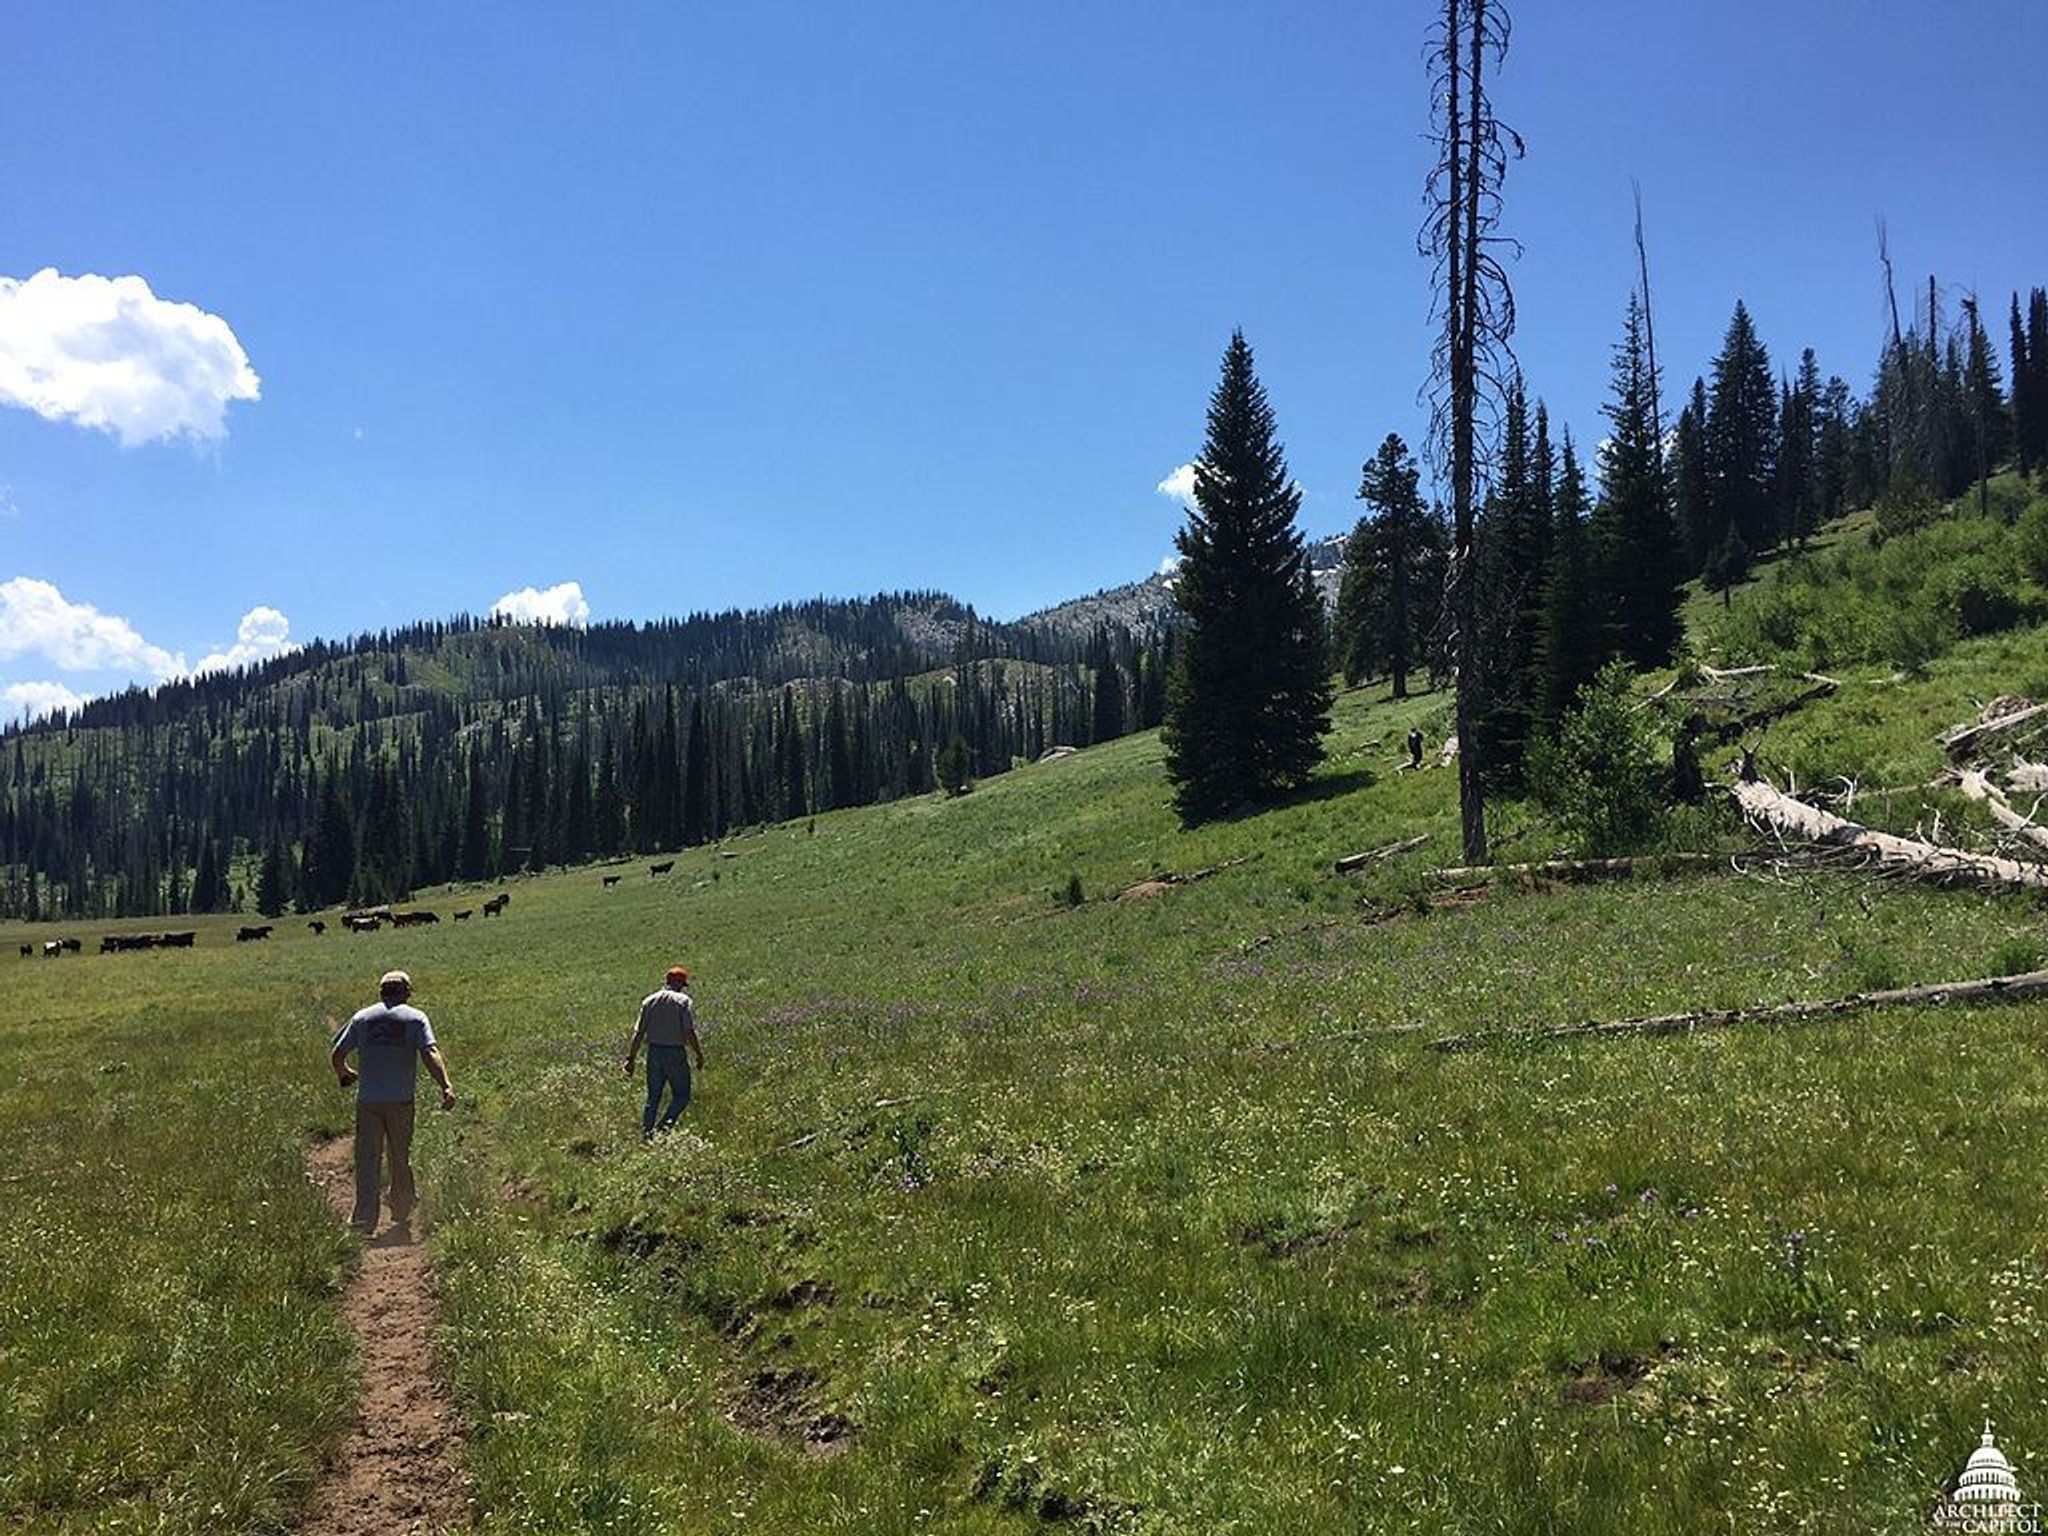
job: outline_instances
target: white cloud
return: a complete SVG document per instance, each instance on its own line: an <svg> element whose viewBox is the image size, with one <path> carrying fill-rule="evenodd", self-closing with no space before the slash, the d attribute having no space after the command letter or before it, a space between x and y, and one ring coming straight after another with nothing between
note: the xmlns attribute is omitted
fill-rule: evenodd
<svg viewBox="0 0 2048 1536"><path fill-rule="evenodd" d="M239 623L236 641L224 651L207 654L191 669L196 674L246 667L297 650L298 646L289 639L289 621L286 615L276 608L260 605L244 613Z"/></svg>
<svg viewBox="0 0 2048 1536"><path fill-rule="evenodd" d="M0 583L0 662L33 652L64 671L123 671L160 682L186 673L185 657L149 643L125 618L103 613L88 604L70 602L52 583L20 576Z"/></svg>
<svg viewBox="0 0 2048 1536"><path fill-rule="evenodd" d="M491 614L508 618L514 622L577 627L587 626L590 610L579 582L571 581L561 583L544 590L529 587L505 594L493 604Z"/></svg>
<svg viewBox="0 0 2048 1536"><path fill-rule="evenodd" d="M1154 488L1157 493L1177 501L1191 509L1194 505L1195 472L1196 466L1192 463L1184 463L1176 468Z"/></svg>
<svg viewBox="0 0 2048 1536"><path fill-rule="evenodd" d="M0 402L34 411L46 419L109 432L126 447L182 437L209 440L225 436L228 403L260 398L260 381L227 321L190 304L158 299L143 277L64 276L47 267L25 280L0 276Z"/></svg>
<svg viewBox="0 0 2048 1536"><path fill-rule="evenodd" d="M78 693L63 684L49 681L28 681L0 686L0 719L19 718L26 721L49 715L59 710L72 711L84 704L89 696Z"/></svg>

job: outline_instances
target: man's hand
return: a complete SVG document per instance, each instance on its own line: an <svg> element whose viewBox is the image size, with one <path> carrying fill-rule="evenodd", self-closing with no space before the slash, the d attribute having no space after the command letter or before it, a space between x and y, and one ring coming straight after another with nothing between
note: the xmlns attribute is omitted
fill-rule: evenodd
<svg viewBox="0 0 2048 1536"><path fill-rule="evenodd" d="M358 1074L356 1070L350 1067L344 1067L337 1073L339 1086L346 1088L356 1083L358 1079Z"/></svg>
<svg viewBox="0 0 2048 1536"><path fill-rule="evenodd" d="M451 1086L444 1086L441 1090L441 1104L444 1111L452 1110L456 1102L456 1096Z"/></svg>

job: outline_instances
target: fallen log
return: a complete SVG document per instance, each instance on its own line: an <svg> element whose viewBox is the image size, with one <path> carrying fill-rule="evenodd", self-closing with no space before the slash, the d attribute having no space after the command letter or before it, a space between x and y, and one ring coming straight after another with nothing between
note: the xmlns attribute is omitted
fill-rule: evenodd
<svg viewBox="0 0 2048 1536"><path fill-rule="evenodd" d="M1551 1042L1571 1039L1683 1034L1757 1023L1795 1023L1881 1008L1954 1005L1999 1001L2018 1001L2048 996L2048 971L2033 971L2015 975L1854 994L1835 998L1546 1027L1535 1031L1498 1031L1444 1036L1429 1042L1431 1049L1447 1052L1465 1051L1514 1040Z"/></svg>
<svg viewBox="0 0 2048 1536"><path fill-rule="evenodd" d="M1755 822L1782 835L1795 837L1823 848L1850 850L1868 857L1880 871L1904 874L1939 884L1994 889L2013 887L2048 889L2048 867L1994 855L1981 854L1878 831L1795 799L1759 778L1745 779L1733 785L1733 794L1743 811Z"/></svg>
<svg viewBox="0 0 2048 1536"><path fill-rule="evenodd" d="M2001 826L2025 838L2043 850L2048 852L2048 827L2043 827L2013 808L2004 795L1980 770L1966 769L1957 774L1956 781L1963 794L1968 798L1984 805Z"/></svg>
<svg viewBox="0 0 2048 1536"><path fill-rule="evenodd" d="M1185 873L1161 873L1121 890L1116 897L1118 901L1144 899L1161 894L1170 889L1203 881L1227 870L1250 862L1252 856L1248 855Z"/></svg>
<svg viewBox="0 0 2048 1536"><path fill-rule="evenodd" d="M1498 878L1586 882L1629 877L1639 868L1648 870L1711 867L1722 863L1723 855L1704 853L1675 853L1663 855L1577 860L1558 860L1490 866L1466 866L1442 868L1433 873L1436 879L1450 884Z"/></svg>
<svg viewBox="0 0 2048 1536"><path fill-rule="evenodd" d="M2019 792L2048 793L2048 764L2037 764L2023 761L2016 761L2008 771L2006 776L2007 788Z"/></svg>
<svg viewBox="0 0 2048 1536"><path fill-rule="evenodd" d="M1962 761L1973 755L1988 738L2012 732L2020 726L2036 720L2048 709L2048 705L2032 704L1997 716L1992 719L1955 728L1940 738L1940 744L1952 761Z"/></svg>
<svg viewBox="0 0 2048 1536"><path fill-rule="evenodd" d="M1373 863L1408 852L1420 847L1428 841L1428 834L1422 834L1368 851L1338 858L1334 863L1334 871L1339 874L1352 873Z"/></svg>

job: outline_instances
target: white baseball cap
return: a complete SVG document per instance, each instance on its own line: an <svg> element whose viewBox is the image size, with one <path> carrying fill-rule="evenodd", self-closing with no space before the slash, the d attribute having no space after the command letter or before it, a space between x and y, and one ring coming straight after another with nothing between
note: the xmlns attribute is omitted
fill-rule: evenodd
<svg viewBox="0 0 2048 1536"><path fill-rule="evenodd" d="M394 970L384 974L380 981L380 989L386 989L394 987L402 987L409 990L412 984L410 976L402 970Z"/></svg>

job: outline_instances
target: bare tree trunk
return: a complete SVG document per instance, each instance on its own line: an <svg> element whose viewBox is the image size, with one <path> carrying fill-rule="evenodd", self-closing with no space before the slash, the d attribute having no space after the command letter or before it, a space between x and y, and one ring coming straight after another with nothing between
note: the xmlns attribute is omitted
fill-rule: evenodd
<svg viewBox="0 0 2048 1536"><path fill-rule="evenodd" d="M2048 970L2012 975L1855 994L1836 998L1557 1026L1530 1032L1507 1031L1453 1035L1430 1041L1432 1049L1459 1052L1513 1039L1548 1041L1639 1035L1672 1035L1758 1023L1786 1023L1828 1018L1879 1008L1953 1005L2034 999L2048 994Z"/></svg>
<svg viewBox="0 0 2048 1536"><path fill-rule="evenodd" d="M1639 184L1632 183L1635 216L1634 237L1638 258L1653 427L1654 461L1660 476L1663 470L1663 429L1651 299L1651 290L1642 217L1642 203ZM1727 598L1727 589L1723 589L1724 606Z"/></svg>
<svg viewBox="0 0 2048 1536"><path fill-rule="evenodd" d="M1984 889L2025 888L2048 890L2048 867L1988 854L1982 854L1880 832L1795 799L1759 779L1739 781L1733 791L1740 807L1755 821L1785 835L1796 837L1824 848L1840 849L1865 856L1880 872L1899 874L1943 885L1961 885Z"/></svg>

